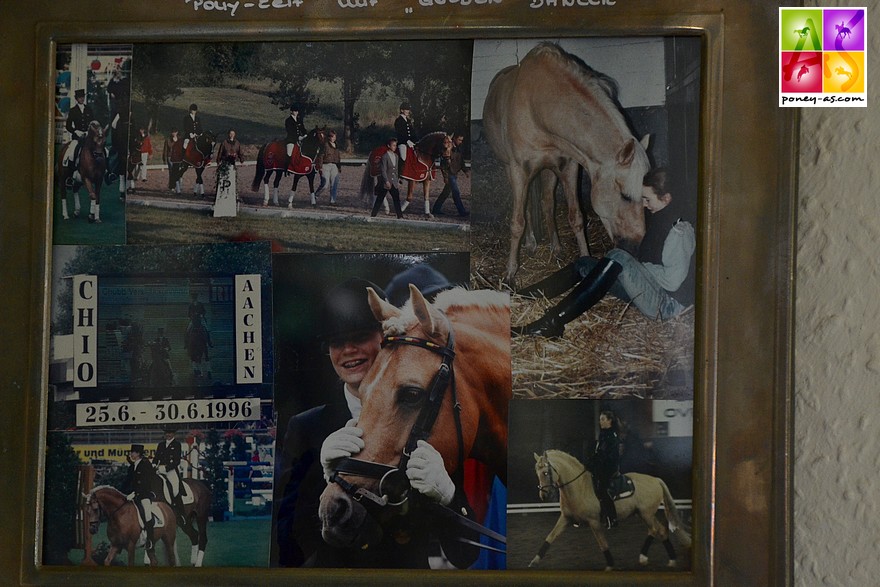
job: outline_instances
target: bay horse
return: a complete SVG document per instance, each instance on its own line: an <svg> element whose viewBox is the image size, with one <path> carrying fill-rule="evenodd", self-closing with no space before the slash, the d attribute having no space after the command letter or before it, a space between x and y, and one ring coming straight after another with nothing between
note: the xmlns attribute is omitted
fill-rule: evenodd
<svg viewBox="0 0 880 587"><path fill-rule="evenodd" d="M62 218L68 221L68 184L70 184L75 206L73 216L78 217L81 209L79 189L84 185L90 198L90 207L89 222L100 223L100 193L108 163L105 151L106 135L106 130L98 121L94 120L89 123L86 137L80 141L78 161L76 165L76 173L69 167L62 164L71 145L70 141L62 146L60 157L56 169L56 175L62 203Z"/></svg>
<svg viewBox="0 0 880 587"><path fill-rule="evenodd" d="M632 135L617 99L616 81L594 70L553 43L545 42L532 49L519 64L502 69L491 82L484 107L484 129L495 156L505 165L512 192L512 206L510 246L505 281L512 286L518 267L519 246L525 227L526 194L530 182L537 177L541 184L544 214L550 234L554 235L553 246L559 248L553 211L555 178L561 183L568 207L568 220L574 232L581 257L589 253L577 191L579 165L588 171L591 184L590 202L616 246L634 254L645 233L644 211L641 199L642 179L650 167L647 153L648 135L638 142Z"/></svg>
<svg viewBox="0 0 880 587"><path fill-rule="evenodd" d="M183 520L179 527L187 536L192 544L191 555L191 565L195 567L202 567L207 543L207 527L212 499L212 491L206 483L200 480L189 478L180 478L180 484L183 502ZM163 496L165 503L171 505L172 502L170 484L163 481Z"/></svg>
<svg viewBox="0 0 880 587"><path fill-rule="evenodd" d="M102 485L95 488L85 495L84 512L89 522L89 531L92 535L96 534L103 514L107 521L107 536L110 542L110 549L104 561L104 566L109 566L119 551L126 550L128 554L128 565L133 567L135 550L140 541L143 530L140 523L136 505L127 499L126 495L113 487ZM169 566L177 566L176 540L177 524L174 513L169 505L163 502L154 502L164 518L164 526L157 523L154 529L154 544L161 540L164 544ZM145 552L152 566L158 566L154 548Z"/></svg>
<svg viewBox="0 0 880 587"><path fill-rule="evenodd" d="M292 202L301 177L306 177L309 185L311 204L314 208L317 204L314 180L317 169L317 159L323 150L326 138L326 129L315 126L299 144L295 144L291 156L287 156L287 143L281 139L261 145L257 155L255 176L251 188L254 192L258 191L261 182L264 187L263 207L267 207L270 198L269 185L270 177L275 174L272 197L274 205L279 206L278 191L282 177L292 173L294 177L288 201L288 209L292 209Z"/></svg>
<svg viewBox="0 0 880 587"><path fill-rule="evenodd" d="M405 473L410 453L420 440L427 440L441 455L452 480L462 477L462 462L469 457L485 463L489 471L506 483L508 406L511 395L509 295L494 291L470 291L458 288L441 292L431 304L414 285L409 286L410 300L400 309L381 299L372 288L366 288L372 313L383 324L384 343L360 386L362 409L357 426L363 430L364 448L354 458L344 459L350 466L340 464L321 496L318 514L322 522L322 536L327 543L338 547L367 546L382 536L382 524L405 512L398 509L408 507L409 483Z"/></svg>
<svg viewBox="0 0 880 587"><path fill-rule="evenodd" d="M212 131L204 131L189 141L183 153L183 162L171 166L169 185L176 185L189 167L194 167L196 174L196 179L194 189L194 196L204 196L203 171L210 164L216 137Z"/></svg>
<svg viewBox="0 0 880 587"><path fill-rule="evenodd" d="M140 134L136 132L132 136L129 142L125 170L125 178L128 186L127 191L135 191L136 180L140 170L142 163L140 150L145 139Z"/></svg>
<svg viewBox="0 0 880 587"><path fill-rule="evenodd" d="M546 538L538 553L529 563L529 567L537 565L546 553L550 546L571 523L588 523L606 560L605 570L613 570L614 562L600 517L600 505L593 488L591 473L579 460L563 451L551 449L534 455L540 500L545 501L558 490L561 513L555 525ZM648 527L648 534L640 552L639 563L645 566L648 562L648 551L655 537L662 540L669 557L668 567L676 567L676 554L670 538L671 534L676 533L685 547L691 546L691 537L683 526L672 496L662 479L638 473L626 473L634 485L635 490L632 495L615 501L618 519L622 520L637 512ZM665 509L668 527L657 519L656 514L662 502Z"/></svg>

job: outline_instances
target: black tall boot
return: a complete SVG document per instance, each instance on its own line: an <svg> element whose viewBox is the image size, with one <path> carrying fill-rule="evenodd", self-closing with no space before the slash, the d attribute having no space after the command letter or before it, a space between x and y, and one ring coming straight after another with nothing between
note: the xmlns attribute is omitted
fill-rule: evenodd
<svg viewBox="0 0 880 587"><path fill-rule="evenodd" d="M536 298L542 295L547 298L550 299L562 294L578 283L582 278L576 267L576 263L572 262L566 266L534 284L516 292L517 294L525 297Z"/></svg>
<svg viewBox="0 0 880 587"><path fill-rule="evenodd" d="M596 304L611 288L623 268L619 263L604 257L577 286L556 305L536 321L524 326L512 328L512 335L532 335L548 337L560 337L564 331L564 325L570 322Z"/></svg>

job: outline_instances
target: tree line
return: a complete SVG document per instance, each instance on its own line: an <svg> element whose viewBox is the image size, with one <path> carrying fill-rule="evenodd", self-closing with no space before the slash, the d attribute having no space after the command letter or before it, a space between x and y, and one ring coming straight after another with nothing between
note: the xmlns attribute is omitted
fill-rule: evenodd
<svg viewBox="0 0 880 587"><path fill-rule="evenodd" d="M349 41L335 42L173 44L153 43L134 45L132 87L144 100L150 119L157 125L160 106L183 93L184 87L221 87L229 76L270 80L273 87L268 93L273 104L285 111L295 102L306 116L322 106L321 99L310 90L309 83L315 80L339 84L343 117L340 147L351 153L360 127L358 105L367 90L375 90L381 95L410 103L422 129L466 132L469 123L472 41Z"/></svg>

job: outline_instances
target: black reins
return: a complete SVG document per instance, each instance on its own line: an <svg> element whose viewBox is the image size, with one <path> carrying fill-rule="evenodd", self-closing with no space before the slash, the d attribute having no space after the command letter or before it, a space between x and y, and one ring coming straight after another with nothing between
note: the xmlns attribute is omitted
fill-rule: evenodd
<svg viewBox="0 0 880 587"><path fill-rule="evenodd" d="M553 488L558 490L572 483L585 474L588 470L585 466L584 469L577 475L569 481L562 483L558 482L554 483L552 476L550 485L542 485L540 483L538 487L540 492ZM555 474L557 480L561 480L561 476L554 466L545 452L543 456L546 459L548 468Z"/></svg>
<svg viewBox="0 0 880 587"><path fill-rule="evenodd" d="M430 383L427 400L416 418L403 449L398 464L394 466L349 457L339 459L329 482L337 484L354 499L373 510L381 510L389 506L403 511L409 498L410 484L405 472L409 460L419 441L428 439L439 415L448 388L450 392L458 446L458 462L452 479L457 487L461 485L464 473L463 465L465 457L460 403L458 402L453 363L455 356L455 341L454 332L450 323L448 338L445 346L426 339L409 336L384 336L381 348L393 345L407 345L422 348L441 356L442 360L437 372ZM429 504L429 510L462 526L506 545L505 537L440 504ZM340 472L356 476L379 479L378 495L341 477ZM499 552L503 550L461 537L461 541L476 546Z"/></svg>

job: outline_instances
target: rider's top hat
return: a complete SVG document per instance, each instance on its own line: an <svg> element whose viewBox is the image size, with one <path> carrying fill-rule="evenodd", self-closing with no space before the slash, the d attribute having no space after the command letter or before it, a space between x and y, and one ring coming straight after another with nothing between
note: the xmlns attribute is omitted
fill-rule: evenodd
<svg viewBox="0 0 880 587"><path fill-rule="evenodd" d="M192 103L189 108L190 111L198 111L198 107L197 104L193 103Z"/></svg>
<svg viewBox="0 0 880 587"><path fill-rule="evenodd" d="M74 93L75 98L85 97L85 90L83 89L76 89Z"/></svg>
<svg viewBox="0 0 880 587"><path fill-rule="evenodd" d="M366 288L371 287L381 298L385 299L385 292L379 287L370 281L358 278L351 278L332 288L325 297L321 311L317 337L324 342L329 342L343 338L349 334L366 331L379 329L381 326L374 316L369 306Z"/></svg>
<svg viewBox="0 0 880 587"><path fill-rule="evenodd" d="M411 110L411 107L409 103L407 102L402 102L400 105L399 109L402 111L403 110Z"/></svg>
<svg viewBox="0 0 880 587"><path fill-rule="evenodd" d="M295 103L292 103L290 106L290 110L291 112L295 111L299 111L300 109L299 105Z"/></svg>
<svg viewBox="0 0 880 587"><path fill-rule="evenodd" d="M142 444L132 444L131 447L130 452L136 452L141 455L145 454L144 453L144 445Z"/></svg>
<svg viewBox="0 0 880 587"><path fill-rule="evenodd" d="M429 298L444 290L454 287L443 274L426 264L418 264L403 271L394 276L385 288L388 301L397 307L402 307L409 298L409 284L415 285L424 296Z"/></svg>

